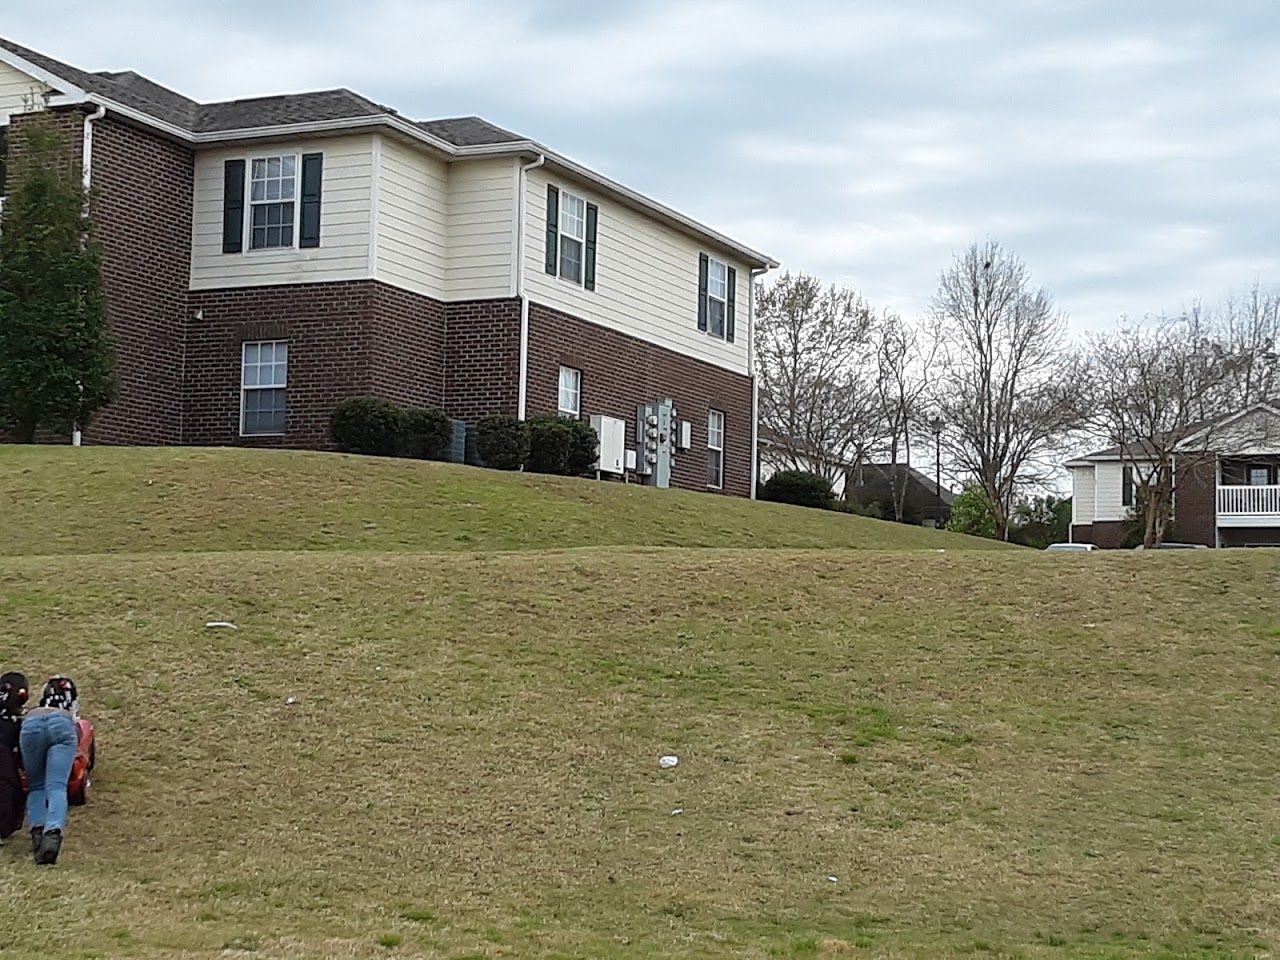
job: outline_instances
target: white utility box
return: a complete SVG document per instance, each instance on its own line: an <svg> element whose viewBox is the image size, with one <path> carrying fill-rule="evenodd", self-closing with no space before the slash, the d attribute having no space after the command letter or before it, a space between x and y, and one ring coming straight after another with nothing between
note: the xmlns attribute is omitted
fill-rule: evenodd
<svg viewBox="0 0 1280 960"><path fill-rule="evenodd" d="M599 459L595 468L602 473L622 475L626 468L627 423L620 419L599 415L591 415L590 424L599 439Z"/></svg>
<svg viewBox="0 0 1280 960"><path fill-rule="evenodd" d="M692 422L685 420L678 421L679 425L677 441L676 447L681 450L689 450L692 446Z"/></svg>

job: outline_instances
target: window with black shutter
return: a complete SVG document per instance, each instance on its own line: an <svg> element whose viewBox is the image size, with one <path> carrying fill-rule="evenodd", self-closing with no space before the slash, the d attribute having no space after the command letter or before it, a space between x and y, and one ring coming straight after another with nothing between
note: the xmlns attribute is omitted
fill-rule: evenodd
<svg viewBox="0 0 1280 960"><path fill-rule="evenodd" d="M318 152L301 156L289 154L229 160L224 163L223 253L264 250L319 247L320 241L323 155Z"/></svg>

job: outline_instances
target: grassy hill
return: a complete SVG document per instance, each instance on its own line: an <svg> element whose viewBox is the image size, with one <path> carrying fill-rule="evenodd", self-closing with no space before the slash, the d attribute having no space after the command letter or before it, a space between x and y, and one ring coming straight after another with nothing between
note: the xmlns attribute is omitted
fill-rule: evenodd
<svg viewBox="0 0 1280 960"><path fill-rule="evenodd" d="M864 547L872 535L928 535L885 524L778 509L751 529L780 549L739 549L748 505L694 496L680 531L698 546L657 547L630 512L664 517L667 494L424 468L422 484L396 481L405 465L309 456L182 452L0 450L3 496L23 503L16 535L7 509L0 577L0 660L75 674L101 734L101 765L90 805L75 811L62 864L38 871L17 839L0 852L0 925L19 956L78 957L876 957L1217 958L1267 955L1280 938L1280 696L1280 564L1272 551L1046 555L1025 551L845 550L823 537L831 529ZM358 478L366 469L382 506L425 489L434 504L470 503L477 485L497 484L532 522L567 510L594 548L539 550L520 528L486 527L486 549L459 549L444 526L416 527L433 509L409 506L395 523L363 511ZM94 486L67 476L72 465L107 478L73 539L37 536ZM238 478L252 507L240 517L227 486ZM271 499L306 513L305 522L266 512ZM240 629L205 629L216 618Z"/></svg>
<svg viewBox="0 0 1280 960"><path fill-rule="evenodd" d="M0 555L135 551L288 550L471 551L633 546L908 549L924 548L987 549L1000 544L869 519L730 498L543 476L512 474L444 464L320 454L236 450L0 447L0 500L7 512L0 533Z"/></svg>

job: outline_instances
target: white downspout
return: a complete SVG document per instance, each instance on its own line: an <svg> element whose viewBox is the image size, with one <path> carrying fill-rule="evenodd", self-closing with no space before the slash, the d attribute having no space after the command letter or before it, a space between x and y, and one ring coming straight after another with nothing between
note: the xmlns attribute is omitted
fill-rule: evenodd
<svg viewBox="0 0 1280 960"><path fill-rule="evenodd" d="M513 293L520 301L521 316L520 331L517 417L521 420L527 419L527 389L529 338L529 302L524 290L525 223L526 213L527 172L545 165L545 154L539 154L537 159L518 168L517 204L514 248Z"/></svg>
<svg viewBox="0 0 1280 960"><path fill-rule="evenodd" d="M85 116L83 124L82 145L82 183L86 196L86 213L89 202L89 192L92 186L92 165L93 123L106 115L106 106L99 105L94 112ZM77 424L73 428L71 444L76 447L82 446L82 433Z"/></svg>
<svg viewBox="0 0 1280 960"><path fill-rule="evenodd" d="M767 273L768 268L749 270L748 327L748 372L751 379L752 398L751 403L751 465L750 498L756 500L759 472L758 429L758 381L754 364L754 294L756 278Z"/></svg>

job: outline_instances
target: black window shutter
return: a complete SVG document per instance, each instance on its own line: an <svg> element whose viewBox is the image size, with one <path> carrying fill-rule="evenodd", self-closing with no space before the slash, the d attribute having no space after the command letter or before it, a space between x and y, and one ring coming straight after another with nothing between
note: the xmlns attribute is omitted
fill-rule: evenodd
<svg viewBox="0 0 1280 960"><path fill-rule="evenodd" d="M320 246L320 224L323 156L320 152L302 155L301 208L299 242L300 248L314 248Z"/></svg>
<svg viewBox="0 0 1280 960"><path fill-rule="evenodd" d="M708 328L708 283L709 261L708 254L699 254L698 309L698 329L705 332Z"/></svg>
<svg viewBox="0 0 1280 960"><path fill-rule="evenodd" d="M1122 469L1122 506L1132 506L1134 503L1134 485L1133 468L1125 465Z"/></svg>
<svg viewBox="0 0 1280 960"><path fill-rule="evenodd" d="M241 159L224 161L223 243L222 248L223 253L238 253L243 251L245 176L245 161Z"/></svg>
<svg viewBox="0 0 1280 960"><path fill-rule="evenodd" d="M557 272L558 254L558 223L559 191L555 186L549 184L547 190L546 254L545 261L546 272L554 276Z"/></svg>
<svg viewBox="0 0 1280 960"><path fill-rule="evenodd" d="M727 266L727 291L726 314L725 333L727 342L733 342L735 337L736 276L736 269Z"/></svg>
<svg viewBox="0 0 1280 960"><path fill-rule="evenodd" d="M584 289L589 290L594 290L596 277L596 260L598 217L598 207L593 204L586 204L586 236L584 262Z"/></svg>

